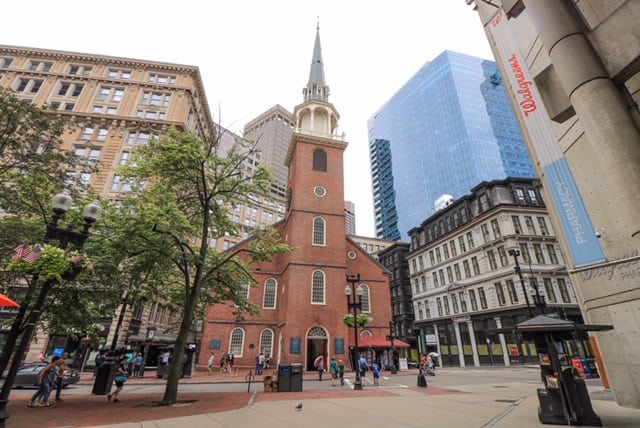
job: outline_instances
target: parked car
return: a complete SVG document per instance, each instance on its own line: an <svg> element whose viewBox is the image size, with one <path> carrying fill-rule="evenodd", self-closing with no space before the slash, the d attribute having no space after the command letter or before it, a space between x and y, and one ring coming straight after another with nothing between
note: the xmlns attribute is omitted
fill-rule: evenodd
<svg viewBox="0 0 640 428"><path fill-rule="evenodd" d="M12 387L20 389L23 388L37 388L37 381L39 373L46 367L47 363L45 362L36 362L32 363L25 363L18 371ZM74 369L68 369L64 371L62 381L63 388L66 388L68 385L76 383L80 380L80 375L78 371Z"/></svg>

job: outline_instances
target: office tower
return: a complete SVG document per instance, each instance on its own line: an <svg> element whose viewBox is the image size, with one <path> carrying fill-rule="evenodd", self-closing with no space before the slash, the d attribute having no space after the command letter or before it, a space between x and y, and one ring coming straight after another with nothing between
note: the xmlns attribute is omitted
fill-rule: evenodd
<svg viewBox="0 0 640 428"><path fill-rule="evenodd" d="M638 272L640 194L637 190L640 184L640 90L640 35L637 31L640 1L622 0L610 2L561 0L552 1L502 0L490 5L485 2L474 2L505 80L529 150L535 158L543 192L566 255L568 267L587 323L613 325L612 332L593 333L594 343L598 344L616 402L623 406L640 408L640 378L629 373L637 373L638 361L634 352L619 352L630 347L629 337L635 337L640 329L640 290Z"/></svg>
<svg viewBox="0 0 640 428"><path fill-rule="evenodd" d="M344 202L345 226L347 235L356 235L355 210L355 204L349 200Z"/></svg>
<svg viewBox="0 0 640 428"><path fill-rule="evenodd" d="M261 151L261 163L269 167L272 172L274 177L274 181L272 185L272 192L273 196L284 200L286 188L288 169L285 164L285 160L293 132L293 118L291 113L280 105L276 105L271 108L246 124L244 128L243 136L248 139L253 141L257 141L257 146Z"/></svg>
<svg viewBox="0 0 640 428"><path fill-rule="evenodd" d="M426 217L435 211L434 204L443 195L450 195L455 199L467 194L469 190L480 182L512 176L530 178L535 176L500 74L494 62L446 50L432 61L427 63L370 118L368 123L376 236L387 239L406 239L408 230L417 225Z"/></svg>

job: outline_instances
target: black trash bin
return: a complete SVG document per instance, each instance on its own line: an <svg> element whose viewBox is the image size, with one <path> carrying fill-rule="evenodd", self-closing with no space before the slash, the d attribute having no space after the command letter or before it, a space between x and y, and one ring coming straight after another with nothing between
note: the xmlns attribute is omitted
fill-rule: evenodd
<svg viewBox="0 0 640 428"><path fill-rule="evenodd" d="M290 391L294 392L297 391L302 391L303 373L302 364L291 364L290 388Z"/></svg>
<svg viewBox="0 0 640 428"><path fill-rule="evenodd" d="M291 364L279 364L278 369L278 392L291 392Z"/></svg>
<svg viewBox="0 0 640 428"><path fill-rule="evenodd" d="M107 360L97 369L96 376L92 390L92 394L99 395L106 395L110 393L116 369L115 361L111 360Z"/></svg>

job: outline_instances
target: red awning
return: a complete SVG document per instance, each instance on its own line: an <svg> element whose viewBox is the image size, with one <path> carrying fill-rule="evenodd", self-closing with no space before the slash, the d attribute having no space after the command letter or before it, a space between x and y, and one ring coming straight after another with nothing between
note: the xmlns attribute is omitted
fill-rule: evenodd
<svg viewBox="0 0 640 428"><path fill-rule="evenodd" d="M367 336L363 337L358 337L358 346L361 348L391 348L391 342L384 337L376 336ZM403 341L399 339L394 339L393 347L400 348L410 348L410 345ZM350 339L350 346L355 346L354 341Z"/></svg>

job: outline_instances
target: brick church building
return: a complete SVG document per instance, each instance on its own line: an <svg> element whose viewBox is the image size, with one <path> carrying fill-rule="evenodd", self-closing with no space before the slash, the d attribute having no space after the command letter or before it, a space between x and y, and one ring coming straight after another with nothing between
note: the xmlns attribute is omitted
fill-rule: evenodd
<svg viewBox="0 0 640 428"><path fill-rule="evenodd" d="M350 284L362 287L362 312L369 317L368 324L358 328L358 346L370 361L379 358L389 361L390 344L387 338L391 317L389 273L347 236L345 231L343 157L347 144L343 136L337 135L339 113L328 100L329 89L325 82L319 34L317 29L309 80L303 91L304 101L294 109L294 131L286 159L288 168L287 209L284 219L274 225L282 240L293 249L288 253L276 256L273 261L252 266L252 272L258 287L246 287L249 299L261 308L259 316L246 315L243 320L235 320L233 305L216 305L209 308L204 321L202 343L198 364L205 365L211 350L216 354L216 362L225 353L233 353L236 366L254 366L256 354L262 351L269 354L272 366L281 363L301 363L304 370L314 370L313 362L318 355L324 355L326 361L333 357L344 360L347 365L354 342L354 328L346 325L342 319L349 312L345 290L349 283L347 277L361 279ZM239 245L248 245L250 238ZM396 347L405 345L396 340Z"/></svg>

